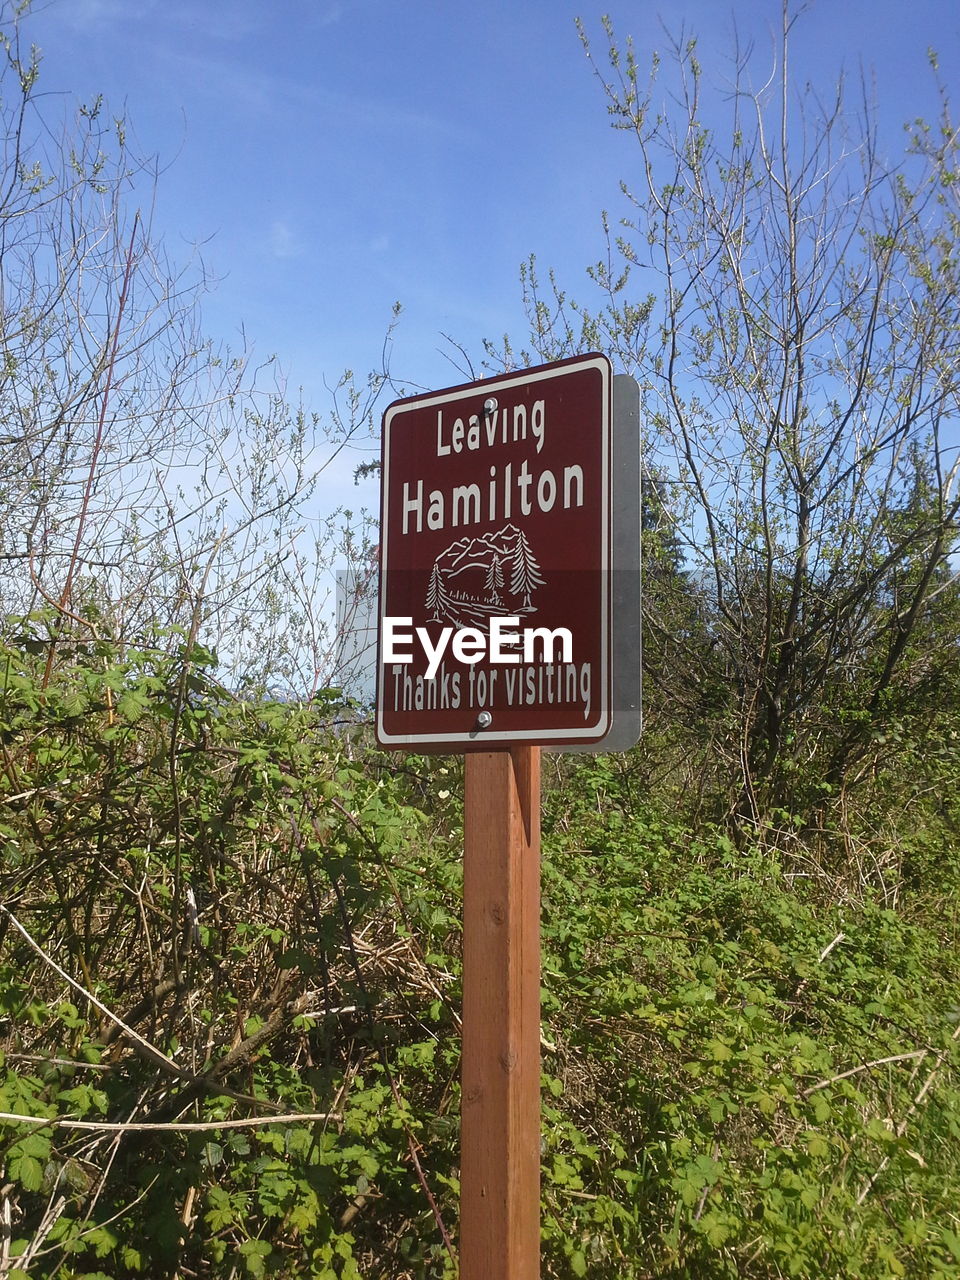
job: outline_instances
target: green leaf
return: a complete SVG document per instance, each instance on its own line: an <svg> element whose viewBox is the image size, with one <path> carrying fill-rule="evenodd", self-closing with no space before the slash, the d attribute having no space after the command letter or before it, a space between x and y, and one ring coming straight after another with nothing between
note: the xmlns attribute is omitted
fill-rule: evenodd
<svg viewBox="0 0 960 1280"><path fill-rule="evenodd" d="M725 1062L732 1058L732 1051L728 1045L721 1041L715 1039L710 1041L705 1045L705 1049L712 1060L719 1062Z"/></svg>
<svg viewBox="0 0 960 1280"><path fill-rule="evenodd" d="M271 1247L268 1242L260 1240L247 1240L241 1244L238 1251L243 1259L247 1273L255 1277L262 1277L265 1273L265 1261L271 1252Z"/></svg>
<svg viewBox="0 0 960 1280"><path fill-rule="evenodd" d="M204 1216L205 1221L213 1232L217 1232L228 1226L232 1225L237 1218L237 1214L230 1195L219 1186L211 1186L207 1192L208 1209Z"/></svg>
<svg viewBox="0 0 960 1280"><path fill-rule="evenodd" d="M204 1149L204 1157L208 1165L212 1168L222 1163L224 1153L224 1149L222 1145L212 1141L205 1144Z"/></svg>
<svg viewBox="0 0 960 1280"><path fill-rule="evenodd" d="M824 1138L817 1134L812 1134L808 1136L806 1145L809 1154L814 1157L819 1157L828 1156L831 1151L830 1145Z"/></svg>
<svg viewBox="0 0 960 1280"><path fill-rule="evenodd" d="M90 1231L86 1237L87 1244L93 1246L95 1254L98 1258L104 1258L115 1249L119 1239L108 1226L99 1226Z"/></svg>
<svg viewBox="0 0 960 1280"><path fill-rule="evenodd" d="M33 1156L26 1154L20 1154L8 1158L8 1169L11 1177L26 1190L35 1192L41 1190L43 1183L43 1166L40 1161Z"/></svg>
<svg viewBox="0 0 960 1280"><path fill-rule="evenodd" d="M957 1261L960 1262L960 1238L953 1232L944 1226L941 1230L941 1239Z"/></svg>

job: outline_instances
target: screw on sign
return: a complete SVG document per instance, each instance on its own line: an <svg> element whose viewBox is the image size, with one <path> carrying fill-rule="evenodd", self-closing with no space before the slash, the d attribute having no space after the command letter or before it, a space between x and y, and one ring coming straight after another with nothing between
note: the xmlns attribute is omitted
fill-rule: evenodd
<svg viewBox="0 0 960 1280"><path fill-rule="evenodd" d="M460 752L514 744L557 745L598 742L610 724L611 368L606 356L590 355L395 402L384 414L381 533L380 650L378 664L377 735L383 746Z"/></svg>

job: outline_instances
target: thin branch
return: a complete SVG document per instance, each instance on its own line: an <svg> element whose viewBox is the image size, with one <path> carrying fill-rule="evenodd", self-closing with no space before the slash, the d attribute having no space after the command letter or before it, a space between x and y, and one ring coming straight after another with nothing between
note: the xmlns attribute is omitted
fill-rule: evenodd
<svg viewBox="0 0 960 1280"><path fill-rule="evenodd" d="M894 1131L897 1138L903 1137L910 1121L931 1089L944 1064L946 1056L945 1052L937 1055L937 1063L931 1070L919 1091L915 1096L905 1115ZM856 1206L860 1207L890 1162L891 1156L887 1154L865 1184L857 1197ZM951 1036L951 1044L960 1039L960 1023Z"/></svg>
<svg viewBox="0 0 960 1280"><path fill-rule="evenodd" d="M834 948L846 939L846 935L841 931L836 936L823 950L818 957L818 962L821 963L824 961Z"/></svg>
<svg viewBox="0 0 960 1280"><path fill-rule="evenodd" d="M68 609L73 587L73 581L80 550L99 460L102 449L108 409L119 345L122 320L127 300L134 262L135 239L140 223L140 212L135 214L127 255L115 326L106 369L106 379L88 473L80 509L74 546L60 600L60 609L64 612ZM52 671L58 634L60 626L52 638L41 686L45 690L48 686Z"/></svg>
<svg viewBox="0 0 960 1280"><path fill-rule="evenodd" d="M37 956L84 998L89 1001L123 1032L150 1061L164 1070L187 1082L197 1090L206 1090L230 1096L249 1105L262 1106L265 1102L232 1089L218 1078L228 1070L234 1059L234 1050L217 1064L211 1076L203 1076L181 1066L132 1028L52 959L32 937L6 905L0 904L0 911L7 917Z"/></svg>
<svg viewBox="0 0 960 1280"><path fill-rule="evenodd" d="M833 1084L880 1065L924 1058L930 1051L926 1048L871 1061L838 1074L821 1080L801 1092L801 1097L805 1099L814 1093Z"/></svg>
<svg viewBox="0 0 960 1280"><path fill-rule="evenodd" d="M47 1118L15 1113L0 1112L0 1122L30 1124L41 1127L110 1132L145 1132L158 1131L181 1132L216 1131L223 1129L253 1128L266 1125L342 1121L342 1114L333 1112L315 1113L293 1113L239 1118L206 1122L117 1122L72 1120L58 1117Z"/></svg>
<svg viewBox="0 0 960 1280"><path fill-rule="evenodd" d="M182 1068L162 1051L125 1023L118 1015L78 982L51 957L33 938L13 913L4 905L0 903L0 909L38 957L52 969L76 991L121 1029L125 1034L145 1051L148 1057L179 1075L186 1074Z"/></svg>

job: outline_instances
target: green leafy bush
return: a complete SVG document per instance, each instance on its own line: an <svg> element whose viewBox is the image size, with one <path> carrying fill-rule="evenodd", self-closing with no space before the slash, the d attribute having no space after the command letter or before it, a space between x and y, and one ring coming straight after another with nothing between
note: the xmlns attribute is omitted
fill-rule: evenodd
<svg viewBox="0 0 960 1280"><path fill-rule="evenodd" d="M216 681L213 654L169 639L134 650L90 643L62 656L43 689L43 645L7 645L0 654L0 763L4 793L0 984L0 1112L75 1125L4 1121L0 1135L12 1263L26 1276L131 1278L151 1275L390 1277L455 1275L458 1180L461 762L377 754L361 729L340 727L333 695L302 705L240 701ZM741 848L723 831L658 813L636 755L557 761L543 795L543 1275L611 1277L949 1276L958 1274L958 958L948 811L912 793L912 834L879 872L876 850L891 845L896 819L877 792L859 816L865 834L840 865L840 834L768 830L763 845ZM943 753L926 761L927 778L954 768L946 727ZM909 781L879 781L902 800Z"/></svg>

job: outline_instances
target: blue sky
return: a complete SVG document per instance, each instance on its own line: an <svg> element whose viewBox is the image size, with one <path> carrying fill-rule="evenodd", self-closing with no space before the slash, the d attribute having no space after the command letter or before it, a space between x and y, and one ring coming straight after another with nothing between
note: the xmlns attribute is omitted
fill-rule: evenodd
<svg viewBox="0 0 960 1280"><path fill-rule="evenodd" d="M323 412L329 400L324 388L347 366L361 373L376 364L393 302L405 307L393 344L392 370L406 385L435 388L462 380L443 352L445 332L479 360L483 337L523 336L517 266L532 251L576 293L586 265L601 254L600 210L617 206L618 180L629 175L636 158L627 139L610 128L601 92L581 49L573 19L581 14L602 53L601 8L562 0L268 0L39 0L23 31L44 51L41 88L70 104L102 93L113 112L126 114L139 149L157 154L162 165L155 223L175 261L198 243L218 285L203 307L208 335L238 347L242 331L261 358L276 353L292 392L302 386L307 404ZM925 50L936 46L948 84L960 70L960 6L951 0L814 0L797 31L793 56L798 76L829 87L840 69L872 76L890 151L899 151L904 119L936 109ZM780 7L778 0L742 0L730 6L703 0L675 0L668 6L607 0L618 32L633 34L641 60L666 43L660 19L698 34L707 73L724 75L734 25L765 65Z"/></svg>

